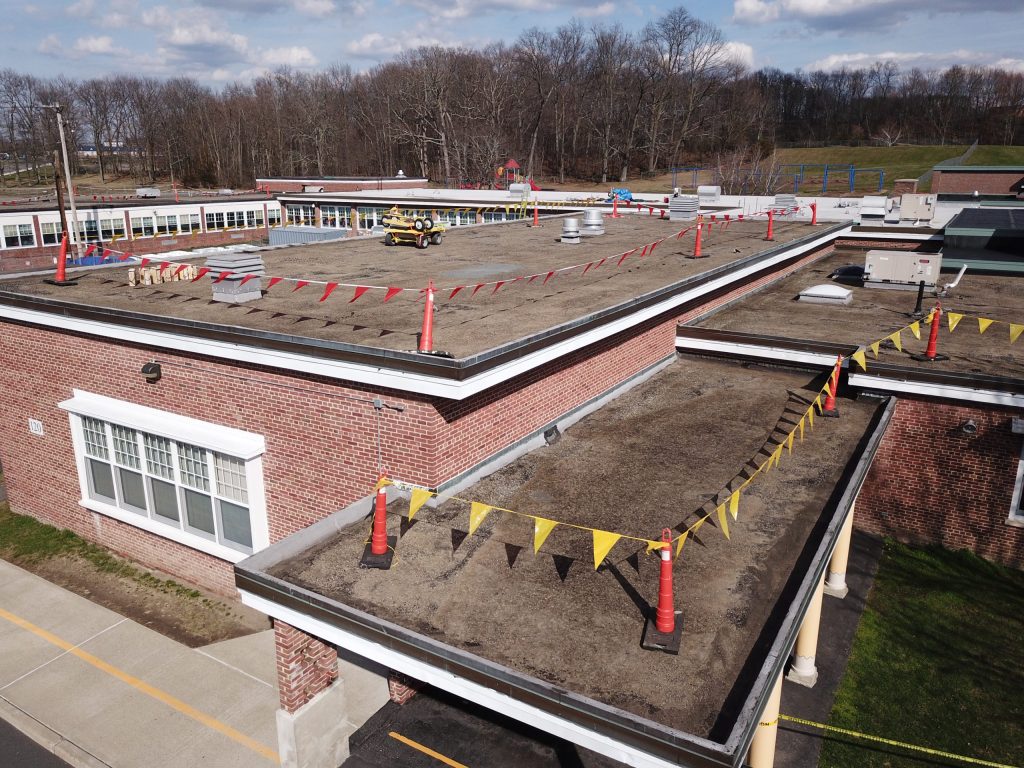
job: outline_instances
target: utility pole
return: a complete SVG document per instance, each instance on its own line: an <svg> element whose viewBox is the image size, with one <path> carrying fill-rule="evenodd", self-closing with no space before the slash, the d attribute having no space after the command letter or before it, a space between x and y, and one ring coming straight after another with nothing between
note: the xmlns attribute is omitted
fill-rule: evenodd
<svg viewBox="0 0 1024 768"><path fill-rule="evenodd" d="M79 239L80 231L74 192L70 172L61 104L54 104L41 106L45 109L52 109L56 112L58 129L61 146L66 187L72 215L72 227L70 231L64 230L69 233L69 240L75 247L75 251L78 258L83 258L82 244Z"/></svg>
<svg viewBox="0 0 1024 768"><path fill-rule="evenodd" d="M62 231L62 235L69 233L67 222L61 176L62 172L62 164L60 160L60 154L57 150L53 150L53 156L54 180L58 207L60 218Z"/></svg>

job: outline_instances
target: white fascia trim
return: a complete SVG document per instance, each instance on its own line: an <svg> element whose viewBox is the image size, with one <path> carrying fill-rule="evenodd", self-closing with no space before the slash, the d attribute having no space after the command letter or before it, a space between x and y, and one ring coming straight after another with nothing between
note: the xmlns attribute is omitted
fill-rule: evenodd
<svg viewBox="0 0 1024 768"><path fill-rule="evenodd" d="M152 434L201 447L247 461L263 454L267 451L264 436L168 412L75 389L72 398L59 403L58 407L71 413L119 424Z"/></svg>
<svg viewBox="0 0 1024 768"><path fill-rule="evenodd" d="M919 234L902 232L855 232L851 231L844 236L854 239L873 240L885 239L902 240L915 240L923 242L934 241L943 241L945 237L941 234L927 234L923 233Z"/></svg>
<svg viewBox="0 0 1024 768"><path fill-rule="evenodd" d="M977 403L983 403L1015 408L1024 408L1024 394L1015 394L993 390L978 389L923 382L913 382L883 377L852 373L847 377L850 386L905 393Z"/></svg>
<svg viewBox="0 0 1024 768"><path fill-rule="evenodd" d="M849 232L849 228L811 240L796 249L787 249L768 259L758 261L702 285L668 298L656 304L513 360L462 381L386 368L382 366L327 360L303 354L198 338L176 333L136 328L116 323L68 318L52 313L0 305L0 317L44 326L85 333L138 344L295 371L341 380L455 400L462 400L563 356L613 335L759 271L824 245Z"/></svg>
<svg viewBox="0 0 1024 768"><path fill-rule="evenodd" d="M560 718L482 685L468 681L436 666L425 663L243 590L239 590L243 603L265 614L372 661L426 683L435 686L517 720L636 768L679 768L678 763L670 763L590 729ZM716 746L711 742L703 742L712 748Z"/></svg>
<svg viewBox="0 0 1024 768"><path fill-rule="evenodd" d="M89 510L120 521L159 536L234 564L252 555L238 551L204 538L156 521L139 514L135 514L106 503L83 497L78 503Z"/></svg>
<svg viewBox="0 0 1024 768"><path fill-rule="evenodd" d="M676 343L677 349L688 351L701 351L718 352L756 358L815 365L827 368L835 365L836 355L819 353L805 352L774 347L677 336Z"/></svg>

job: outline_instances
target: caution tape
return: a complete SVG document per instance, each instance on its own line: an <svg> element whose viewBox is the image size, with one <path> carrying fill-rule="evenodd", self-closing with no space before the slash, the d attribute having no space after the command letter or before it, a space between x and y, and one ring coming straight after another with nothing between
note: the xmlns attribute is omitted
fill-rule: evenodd
<svg viewBox="0 0 1024 768"><path fill-rule="evenodd" d="M783 714L779 714L779 719L788 721L873 742L880 743L926 754L955 760L975 765L988 766L992 768L1019 768L1008 764L993 762L928 748L880 737Z"/></svg>

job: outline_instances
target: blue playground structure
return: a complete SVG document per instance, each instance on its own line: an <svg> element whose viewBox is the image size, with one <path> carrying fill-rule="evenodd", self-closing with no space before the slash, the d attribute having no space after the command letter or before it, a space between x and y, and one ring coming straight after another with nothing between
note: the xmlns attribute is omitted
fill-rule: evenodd
<svg viewBox="0 0 1024 768"><path fill-rule="evenodd" d="M829 190L829 184L838 178L845 178L848 182L848 191L854 194L858 174L877 174L878 179L877 190L883 192L885 180L885 170L881 168L858 168L851 164L799 164L792 163L780 165L778 175L781 187L782 180L793 179L793 194L801 194L801 187L809 182L806 176L808 171L819 170L822 176L821 190L808 190L808 194L817 194L826 195ZM690 188L697 188L699 173L703 171L711 172L717 179L717 170L710 168L702 168L698 166L671 168L673 187L684 186L679 183L683 174L690 174ZM766 171L754 171L747 174L743 182L741 194L748 194L748 182L764 178Z"/></svg>

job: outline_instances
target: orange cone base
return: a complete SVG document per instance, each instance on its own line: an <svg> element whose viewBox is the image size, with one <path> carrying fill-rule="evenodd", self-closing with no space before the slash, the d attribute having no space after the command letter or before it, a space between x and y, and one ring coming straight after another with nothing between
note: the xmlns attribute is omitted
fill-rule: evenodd
<svg viewBox="0 0 1024 768"><path fill-rule="evenodd" d="M58 280L51 278L45 278L44 281L45 283L57 286L74 286L78 285L78 280L71 280L67 279L63 280Z"/></svg>
<svg viewBox="0 0 1024 768"><path fill-rule="evenodd" d="M911 359L921 362L927 362L946 361L950 359L947 355L937 354L933 357L929 357L925 354L911 355Z"/></svg>
<svg viewBox="0 0 1024 768"><path fill-rule="evenodd" d="M829 410L823 408L821 411L821 416L828 418L838 418L840 414L838 407L834 407L833 409Z"/></svg>
<svg viewBox="0 0 1024 768"><path fill-rule="evenodd" d="M383 555L376 555L371 552L372 544L368 541L365 546L363 554L359 564L359 568L372 568L386 570L390 569L393 560L395 548L398 540L398 536L387 536L388 549Z"/></svg>
<svg viewBox="0 0 1024 768"><path fill-rule="evenodd" d="M670 633L663 633L657 630L655 612L652 610L646 621L641 646L645 650L659 651L678 656L681 642L681 636L683 631L682 610L675 610L674 631Z"/></svg>

